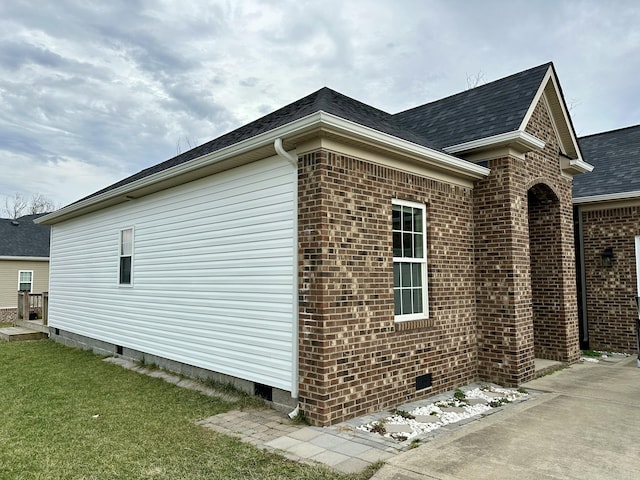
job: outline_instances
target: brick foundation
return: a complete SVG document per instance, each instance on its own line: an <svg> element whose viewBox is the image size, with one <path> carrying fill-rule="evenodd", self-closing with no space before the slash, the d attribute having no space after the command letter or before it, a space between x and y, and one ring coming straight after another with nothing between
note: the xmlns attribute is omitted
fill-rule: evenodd
<svg viewBox="0 0 640 480"><path fill-rule="evenodd" d="M17 308L0 308L0 323L16 322L17 318Z"/></svg>

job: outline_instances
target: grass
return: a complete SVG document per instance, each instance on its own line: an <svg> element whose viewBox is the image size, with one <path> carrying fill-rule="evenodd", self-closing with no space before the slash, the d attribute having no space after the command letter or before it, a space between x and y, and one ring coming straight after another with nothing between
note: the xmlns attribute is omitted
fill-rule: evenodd
<svg viewBox="0 0 640 480"><path fill-rule="evenodd" d="M192 391L106 363L91 353L62 346L48 341L0 343L0 479L235 479L273 479L282 478L363 480L374 474L372 468L360 475L341 475L324 467L299 464L243 443L237 439L195 426L195 420L235 408L236 404L208 397Z"/></svg>
<svg viewBox="0 0 640 480"><path fill-rule="evenodd" d="M0 322L0 328L11 327L13 326L13 323L11 322Z"/></svg>
<svg viewBox="0 0 640 480"><path fill-rule="evenodd" d="M602 353L597 351L591 350L582 350L581 352L581 356L586 357L591 357L598 358L602 357Z"/></svg>

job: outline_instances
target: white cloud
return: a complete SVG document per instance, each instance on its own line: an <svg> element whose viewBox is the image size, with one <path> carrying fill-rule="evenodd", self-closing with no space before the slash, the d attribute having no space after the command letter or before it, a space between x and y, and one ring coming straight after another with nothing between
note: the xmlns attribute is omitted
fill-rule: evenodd
<svg viewBox="0 0 640 480"><path fill-rule="evenodd" d="M635 1L563 0L470 2L461 0L343 0L305 1L298 0L188 1L113 0L103 3L62 0L55 2L0 2L0 139L1 195L43 193L60 203L71 202L105 185L175 155L179 141L204 142L325 86L392 113L466 89L466 76L481 73L488 82L547 61L554 60L566 98L578 104L571 114L579 135L640 123L640 94L636 86L640 70L640 8ZM49 180L34 183L29 171L40 171Z"/></svg>

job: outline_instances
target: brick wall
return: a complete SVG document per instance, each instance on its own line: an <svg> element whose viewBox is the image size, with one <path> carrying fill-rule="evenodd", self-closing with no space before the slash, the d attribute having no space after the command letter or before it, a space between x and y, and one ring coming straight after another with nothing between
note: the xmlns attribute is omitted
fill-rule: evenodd
<svg viewBox="0 0 640 480"><path fill-rule="evenodd" d="M579 356L571 191L571 179L562 176L558 155L559 147L546 105L539 103L526 131L546 141L545 149L522 157L506 156L489 160L491 174L468 189L321 149L301 156L299 168L299 376L300 404L312 423L326 425L452 389L479 377L511 386L533 378L535 355L566 362L576 361ZM427 240L430 319L396 324L393 315L393 268L391 226L391 209L393 197L427 205ZM416 392L416 376L431 373L433 387Z"/></svg>
<svg viewBox="0 0 640 480"><path fill-rule="evenodd" d="M299 371L300 402L303 410L314 424L326 425L454 388L476 378L476 351L472 208L471 190L418 176L324 150L301 155L299 168L300 348ZM393 197L427 204L427 245L430 319L396 324L394 318L391 212ZM432 387L418 392L415 387L416 376L432 373Z"/></svg>
<svg viewBox="0 0 640 480"><path fill-rule="evenodd" d="M583 250L585 271L589 348L600 350L633 353L637 351L636 341L635 320L638 316L635 302L637 279L635 259L635 237L640 235L640 206L582 212ZM616 261L612 267L602 267L601 256L604 249L612 246Z"/></svg>
<svg viewBox="0 0 640 480"><path fill-rule="evenodd" d="M534 356L569 362L577 361L579 354L571 194L571 180L562 176L558 156L559 146L546 105L540 101L525 131L547 142L542 151L527 153L524 159L512 156L491 159L488 163L491 173L486 179L476 182L473 193L474 206L478 319L478 361L480 378L508 385L516 385L530 379L534 372Z"/></svg>

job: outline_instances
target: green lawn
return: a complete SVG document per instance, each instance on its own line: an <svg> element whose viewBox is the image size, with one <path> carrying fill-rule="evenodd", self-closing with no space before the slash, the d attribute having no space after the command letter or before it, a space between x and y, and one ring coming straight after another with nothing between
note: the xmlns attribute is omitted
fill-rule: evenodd
<svg viewBox="0 0 640 480"><path fill-rule="evenodd" d="M284 478L307 479L366 479L372 472L359 475L340 475L328 469L298 464L195 425L194 420L238 407L232 403L210 398L105 362L91 353L65 347L48 340L33 342L0 342L0 479L261 479Z"/></svg>

